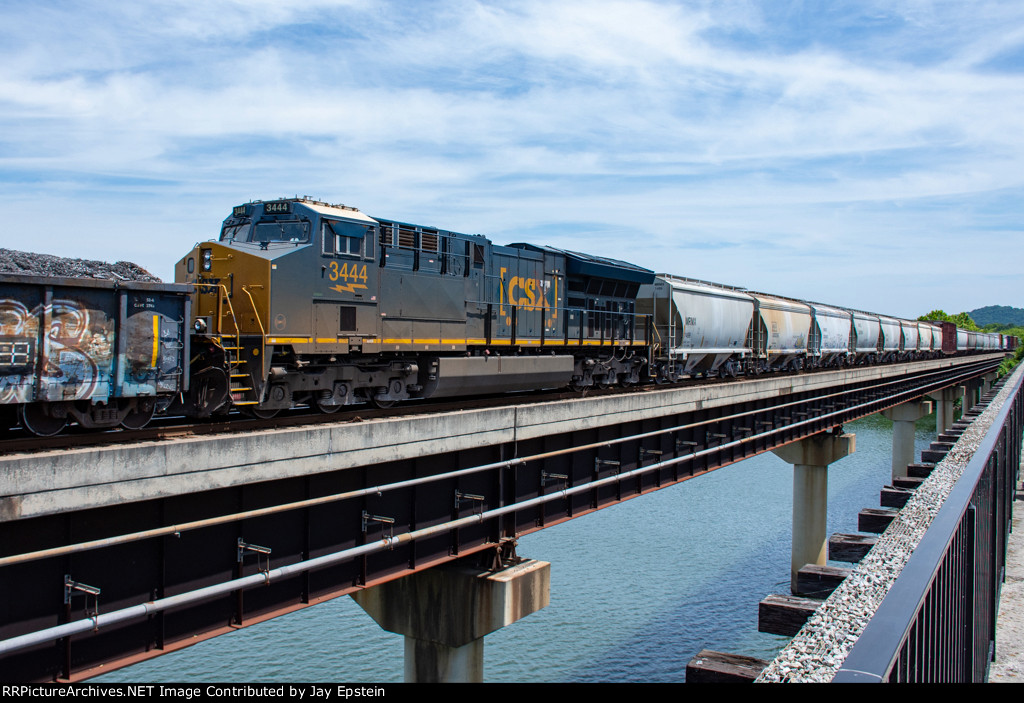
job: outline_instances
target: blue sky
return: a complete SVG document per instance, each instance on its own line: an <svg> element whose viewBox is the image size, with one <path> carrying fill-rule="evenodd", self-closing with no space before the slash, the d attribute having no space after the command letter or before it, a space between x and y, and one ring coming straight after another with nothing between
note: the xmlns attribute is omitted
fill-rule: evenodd
<svg viewBox="0 0 1024 703"><path fill-rule="evenodd" d="M368 214L489 236L495 242L530 241L626 259L649 268L782 294L911 317L938 307L954 312L992 304L1024 306L1022 197L1024 190L1024 2L906 1L807 2L473 1L421 2L250 0L103 2L0 3L0 171L6 216L0 246L90 258L133 260L169 280L174 262L197 241L214 237L233 204L302 193L358 207Z"/></svg>

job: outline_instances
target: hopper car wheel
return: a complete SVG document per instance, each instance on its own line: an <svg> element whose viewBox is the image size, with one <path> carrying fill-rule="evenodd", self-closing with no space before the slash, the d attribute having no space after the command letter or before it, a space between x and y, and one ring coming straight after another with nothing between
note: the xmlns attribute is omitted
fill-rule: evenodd
<svg viewBox="0 0 1024 703"><path fill-rule="evenodd" d="M154 402L146 404L140 403L125 416L121 423L122 428L131 430L140 429L146 426L152 419L156 410Z"/></svg>
<svg viewBox="0 0 1024 703"><path fill-rule="evenodd" d="M66 426L66 417L52 417L47 411L46 406L39 404L27 404L20 407L18 414L21 425L32 434L39 436L52 436L60 432Z"/></svg>

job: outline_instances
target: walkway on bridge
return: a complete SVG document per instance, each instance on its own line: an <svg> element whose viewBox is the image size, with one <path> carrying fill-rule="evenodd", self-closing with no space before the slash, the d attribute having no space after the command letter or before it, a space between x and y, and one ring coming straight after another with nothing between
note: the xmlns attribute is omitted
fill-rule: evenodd
<svg viewBox="0 0 1024 703"><path fill-rule="evenodd" d="M1008 545L1005 581L1002 588L996 631L996 659L991 666L989 683L1024 683L1024 490L1018 485L1012 529Z"/></svg>

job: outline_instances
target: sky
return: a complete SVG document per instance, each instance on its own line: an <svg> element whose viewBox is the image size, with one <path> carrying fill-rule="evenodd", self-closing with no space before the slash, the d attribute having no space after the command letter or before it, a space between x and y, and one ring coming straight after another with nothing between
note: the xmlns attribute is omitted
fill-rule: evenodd
<svg viewBox="0 0 1024 703"><path fill-rule="evenodd" d="M352 206L374 216L487 236L498 244L526 241L623 259L659 271L910 318L940 307L950 313L991 305L1024 306L1024 122L1024 2L910 0L506 1L148 0L0 2L0 176L5 214L0 247L85 258L135 261L166 280L195 242L214 238L233 205L300 194Z"/></svg>

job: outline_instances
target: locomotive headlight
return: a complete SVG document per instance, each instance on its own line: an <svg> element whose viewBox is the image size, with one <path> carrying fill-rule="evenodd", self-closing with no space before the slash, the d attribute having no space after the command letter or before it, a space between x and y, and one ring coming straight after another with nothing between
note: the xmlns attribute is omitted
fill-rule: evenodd
<svg viewBox="0 0 1024 703"><path fill-rule="evenodd" d="M201 256L201 267L203 271L208 272L212 270L212 250L208 249L203 249Z"/></svg>
<svg viewBox="0 0 1024 703"><path fill-rule="evenodd" d="M204 334L207 330L208 326L206 320L203 318L197 318L194 322L194 329L197 334Z"/></svg>

